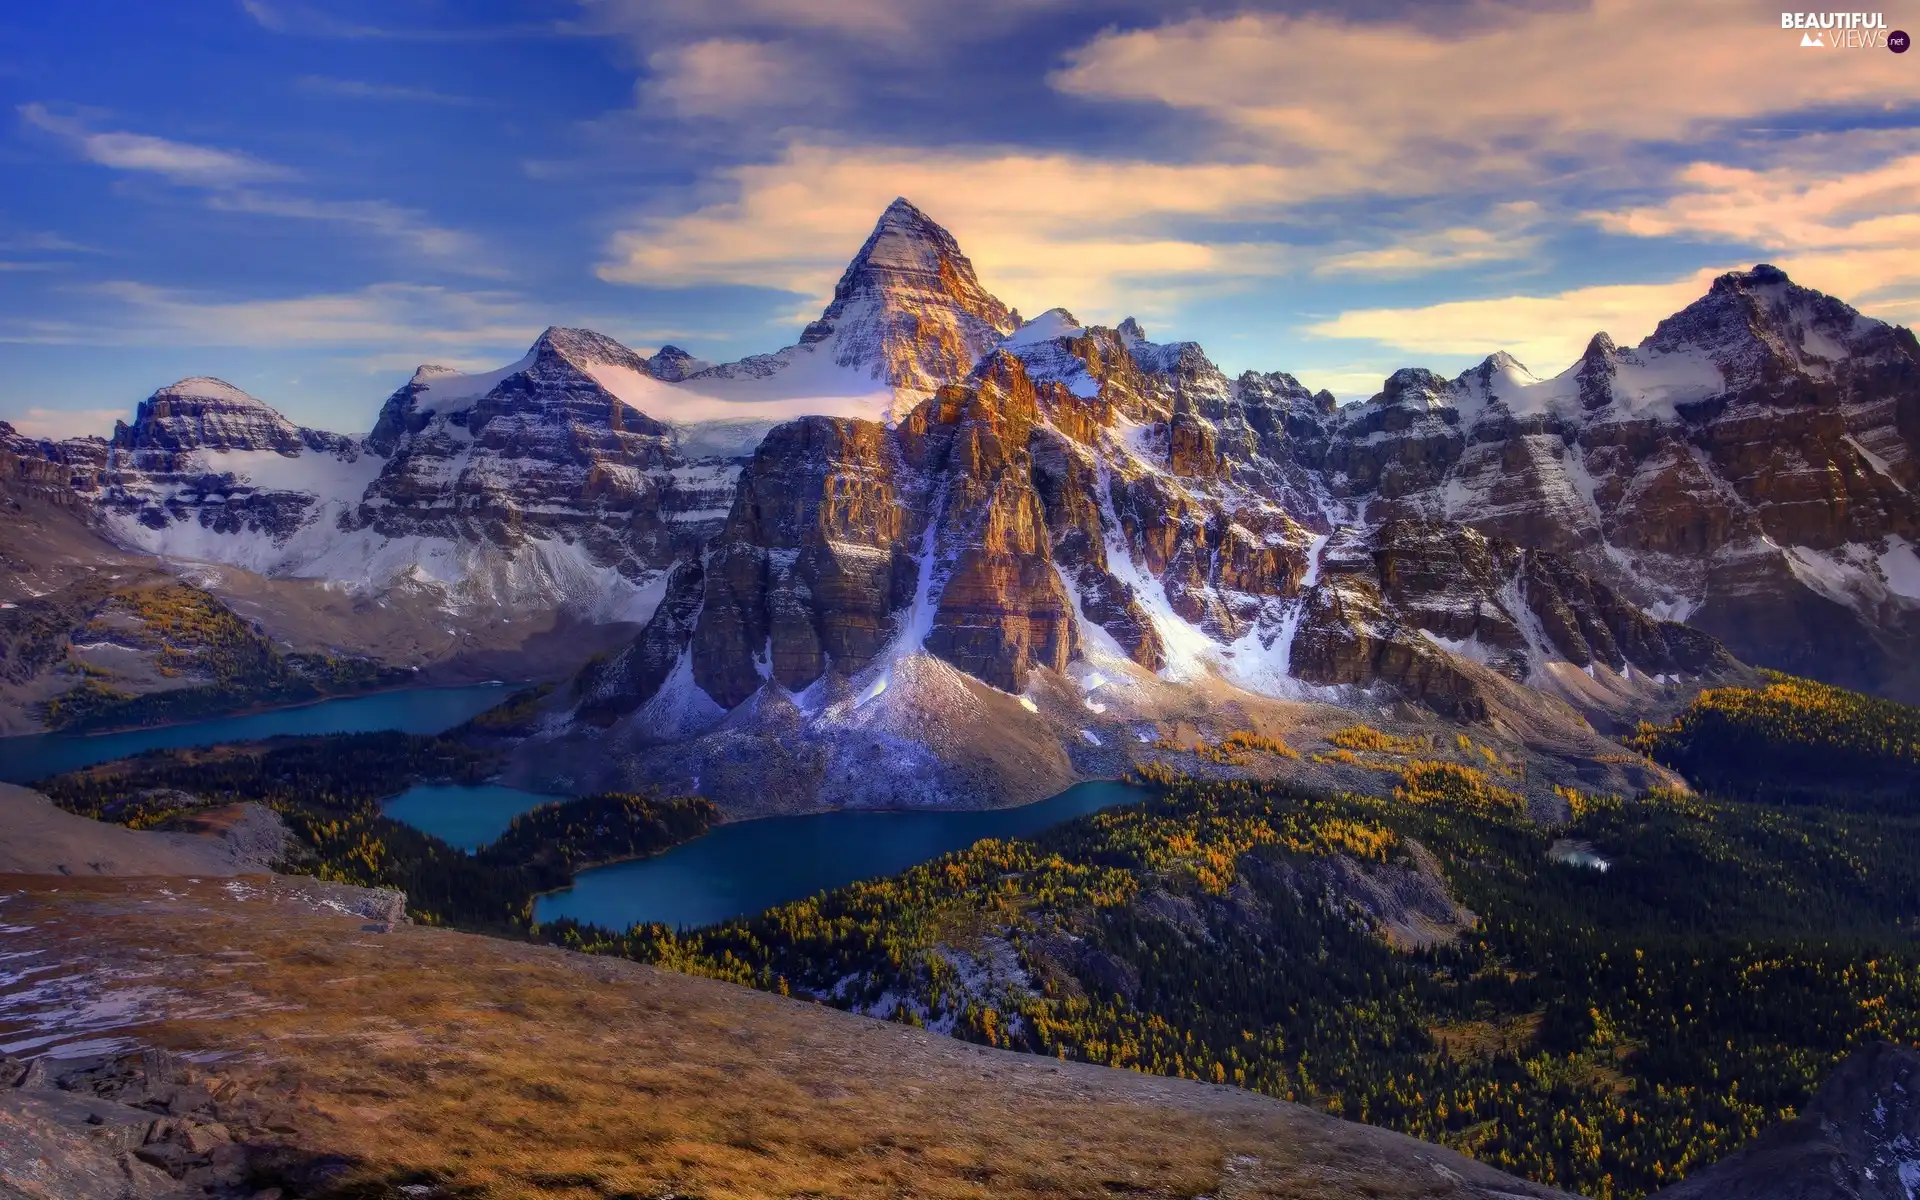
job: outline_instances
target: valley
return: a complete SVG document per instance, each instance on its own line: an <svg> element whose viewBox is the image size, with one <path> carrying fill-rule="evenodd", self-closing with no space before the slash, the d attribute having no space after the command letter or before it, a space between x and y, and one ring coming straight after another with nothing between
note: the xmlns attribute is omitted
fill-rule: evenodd
<svg viewBox="0 0 1920 1200"><path fill-rule="evenodd" d="M1224 375L1201 347L1050 310L1028 320L992 296L951 234L905 199L890 204L794 345L720 365L558 326L493 372L421 365L355 435L305 427L225 381L197 376L157 389L105 438L33 439L0 425L0 733L0 778L29 782L63 812L15 792L18 875L1 876L1 976L0 1047L98 1057L152 1047L211 1056L208 1077L275 1110L241 1105L246 1154L196 1149L209 1108L155 1135L168 1181L254 1162L283 1197L873 1195L1458 1196L1706 1194L1719 1162L1806 1110L1864 1129L1920 1035L1915 793L1920 697L1920 343L1766 265L1721 275L1635 347L1596 334L1577 363L1544 379L1502 353L1453 378L1407 367L1347 406L1279 371ZM126 1062L74 1067L70 1088L22 1063L20 1113L134 1078ZM1841 1154L1861 1170L1907 1170L1889 1125ZM83 1040L59 1013L121 1012Z"/></svg>

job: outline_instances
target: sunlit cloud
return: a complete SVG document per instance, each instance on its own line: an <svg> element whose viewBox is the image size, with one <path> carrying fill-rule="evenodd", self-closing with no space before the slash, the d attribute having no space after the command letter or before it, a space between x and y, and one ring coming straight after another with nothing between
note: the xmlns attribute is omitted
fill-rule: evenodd
<svg viewBox="0 0 1920 1200"><path fill-rule="evenodd" d="M1107 318L1164 302L1168 287L1274 274L1290 253L1283 245L1183 236L1176 227L1187 220L1228 220L1282 201L1300 181L1291 170L1258 164L1185 166L1015 152L946 152L909 149L795 146L775 163L732 168L722 175L726 195L683 215L641 217L613 238L599 274L610 281L660 286L723 283L778 288L821 300L882 211L896 195L906 195L954 233L990 289L1030 313L1059 304Z"/></svg>
<svg viewBox="0 0 1920 1200"><path fill-rule="evenodd" d="M1305 332L1322 337L1372 340L1402 353L1481 356L1504 349L1541 375L1555 374L1578 358L1595 332L1606 331L1622 344L1634 343L1651 332L1656 323L1704 294L1714 277L1729 268L1708 268L1666 283L1589 286L1539 296L1519 295L1409 307L1353 310L1309 326Z"/></svg>
<svg viewBox="0 0 1920 1200"><path fill-rule="evenodd" d="M1803 162L1757 170L1702 161L1679 171L1676 193L1657 204L1587 214L1608 232L1648 238L1683 237L1757 246L1805 263L1804 270L1835 285L1844 295L1902 306L1920 297L1920 154L1908 154L1856 171L1824 171Z"/></svg>
<svg viewBox="0 0 1920 1200"><path fill-rule="evenodd" d="M1331 14L1200 17L1140 31L1108 30L1074 52L1052 79L1061 90L1082 97L1150 102L1206 115L1237 131L1317 165L1349 184L1377 175L1375 187L1437 193L1485 185L1488 177L1535 178L1569 158L1591 164L1624 145L1685 138L1714 123L1803 110L1914 105L1912 65L1882 51L1802 52L1795 37L1746 0L1701 0L1680 10L1663 0L1594 0L1589 4L1548 8L1476 6L1459 10L1452 29L1423 13L1423 21L1361 21ZM1479 179L1449 175L1448 171L1480 171Z"/></svg>
<svg viewBox="0 0 1920 1200"><path fill-rule="evenodd" d="M1541 218L1541 205L1530 200L1497 205L1486 225L1446 227L1432 232L1407 235L1373 248L1340 252L1321 260L1314 268L1316 275L1346 274L1400 277L1527 258L1536 252L1542 240L1534 231Z"/></svg>
<svg viewBox="0 0 1920 1200"><path fill-rule="evenodd" d="M1498 350L1507 350L1541 376L1555 374L1577 360L1594 333L1607 332L1619 345L1638 343L1661 321L1704 295L1717 275L1754 264L1731 262L1663 282L1578 287L1544 295L1516 295L1407 307L1357 309L1308 326L1305 332L1319 337L1371 340L1402 354L1480 357ZM1910 298L1881 307L1868 299L1891 280L1920 284L1920 267L1910 249L1901 248L1772 257L1795 282L1861 306L1868 315L1894 321L1917 308Z"/></svg>
<svg viewBox="0 0 1920 1200"><path fill-rule="evenodd" d="M649 75L639 83L641 102L663 108L682 116L723 116L779 106L818 104L835 94L832 85L800 54L788 46L746 39L713 38L656 52L648 57Z"/></svg>

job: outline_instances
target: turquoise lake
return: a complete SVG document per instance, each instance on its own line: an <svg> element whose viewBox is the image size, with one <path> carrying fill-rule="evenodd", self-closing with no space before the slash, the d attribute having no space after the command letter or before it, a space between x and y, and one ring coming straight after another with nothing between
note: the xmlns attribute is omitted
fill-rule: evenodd
<svg viewBox="0 0 1920 1200"><path fill-rule="evenodd" d="M621 931L637 923L658 922L677 928L690 928L748 914L862 879L895 873L989 837L1025 837L1093 811L1146 799L1150 791L1113 782L1081 783L1054 797L1019 808L969 812L900 811L827 813L795 817L774 817L722 825L707 835L655 857L593 869L577 876L572 888L539 899L536 918L547 922L563 916Z"/></svg>
<svg viewBox="0 0 1920 1200"><path fill-rule="evenodd" d="M578 875L572 888L539 899L535 915L541 922L566 917L619 930L650 921L686 929L752 913L862 879L892 874L990 837L1024 837L1085 814L1147 798L1148 790L1111 782L1087 782L1045 800L1018 808L971 812L929 811L838 812L733 822L656 857L597 868ZM556 798L497 786L420 785L386 803L386 814L471 851L498 836L516 815Z"/></svg>
<svg viewBox="0 0 1920 1200"><path fill-rule="evenodd" d="M26 782L152 749L189 747L283 735L305 735L393 730L421 734L439 733L501 702L508 689L499 683L456 687L412 689L332 700L304 706L154 728L95 735L50 734L0 738L0 782Z"/></svg>
<svg viewBox="0 0 1920 1200"><path fill-rule="evenodd" d="M470 853L501 836L517 815L567 797L542 795L493 784L470 786L447 784L419 784L383 803L383 814L429 833Z"/></svg>

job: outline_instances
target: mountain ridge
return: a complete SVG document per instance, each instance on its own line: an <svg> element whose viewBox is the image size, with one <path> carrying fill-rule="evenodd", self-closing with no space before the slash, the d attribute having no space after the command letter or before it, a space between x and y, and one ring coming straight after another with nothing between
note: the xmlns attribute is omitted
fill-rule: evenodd
<svg viewBox="0 0 1920 1200"><path fill-rule="evenodd" d="M650 358L592 331L550 327L517 363L477 376L424 367L390 397L364 439L302 430L235 388L192 380L157 393L111 443L93 503L120 542L152 553L340 581L371 596L424 587L454 616L531 604L660 627L635 642L621 700L587 704L601 718L682 676L695 687L671 701L680 717L710 724L775 680L792 692L925 651L1003 693L1023 693L1029 674L1108 654L1176 682L1214 676L1253 694L1292 700L1381 687L1465 720L1487 719L1487 668L1610 727L1730 668L1732 660L1659 624L1686 619L1744 659L1901 695L1920 686L1920 508L1907 489L1920 481L1920 352L1910 334L1794 284L1773 266L1729 273L1631 349L1597 333L1578 362L1544 380L1502 352L1452 379L1406 367L1366 401L1340 406L1281 371L1225 377L1195 342L1152 343L1136 320L1089 328L1059 309L1026 323L987 292L951 235L903 198L883 212L818 319L786 351L710 367L669 346ZM1434 571L1462 555L1500 570ZM776 412L820 410L778 433ZM38 461L85 456L46 446Z"/></svg>

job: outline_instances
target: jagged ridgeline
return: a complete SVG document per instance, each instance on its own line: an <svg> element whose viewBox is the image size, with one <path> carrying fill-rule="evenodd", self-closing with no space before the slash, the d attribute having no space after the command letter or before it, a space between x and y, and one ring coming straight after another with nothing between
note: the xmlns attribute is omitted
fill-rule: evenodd
<svg viewBox="0 0 1920 1200"><path fill-rule="evenodd" d="M229 384L197 378L158 391L110 440L0 440L0 480L25 495L63 498L126 549L220 567L219 591L254 577L322 582L361 605L338 639L377 619L407 666L509 653L555 677L613 649L544 703L531 756L597 786L706 791L734 811L750 811L775 773L813 805L1029 800L1074 778L1116 773L1184 707L1318 700L1349 706L1408 701L1557 754L1591 754L1579 731L1666 719L1702 685L1749 682L1742 661L1909 700L1917 695L1920 349L1911 332L1870 318L1765 266L1729 274L1632 348L1597 335L1579 361L1544 379L1502 353L1452 379L1409 367L1364 402L1342 406L1282 371L1225 376L1195 342L1154 343L1139 324L1085 325L1060 308L1026 321L993 296L949 233L904 199L886 208L818 318L786 349L715 366L671 346L646 356L590 330L548 329L518 362L478 375L425 366L389 398L364 438L305 430ZM867 790L855 766L877 751L925 786ZM537 639L560 618L611 633Z"/></svg>

